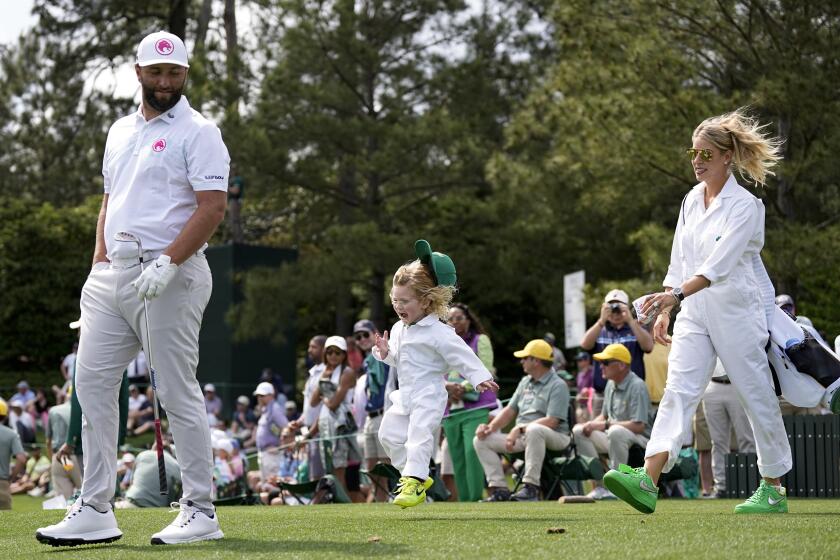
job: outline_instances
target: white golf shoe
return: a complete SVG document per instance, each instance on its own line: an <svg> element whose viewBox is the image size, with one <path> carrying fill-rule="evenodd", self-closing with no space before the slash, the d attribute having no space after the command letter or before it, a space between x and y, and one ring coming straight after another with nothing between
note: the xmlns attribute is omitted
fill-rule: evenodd
<svg viewBox="0 0 840 560"><path fill-rule="evenodd" d="M218 516L214 514L212 518L196 507L192 506L191 502L187 504L172 503L172 507L180 507L180 511L176 519L160 532L154 534L151 539L151 544L179 544L196 542L206 540L220 539L224 537L218 522Z"/></svg>
<svg viewBox="0 0 840 560"><path fill-rule="evenodd" d="M101 513L91 506L79 500L71 507L63 520L56 524L38 529L35 536L38 541L53 546L72 546L112 542L121 538L122 533L117 526L117 522L112 509L109 508L107 512Z"/></svg>

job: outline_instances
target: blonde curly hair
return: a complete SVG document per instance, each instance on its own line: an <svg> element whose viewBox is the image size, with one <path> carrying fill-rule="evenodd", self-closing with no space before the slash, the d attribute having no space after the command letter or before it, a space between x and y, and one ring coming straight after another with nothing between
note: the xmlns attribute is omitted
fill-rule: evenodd
<svg viewBox="0 0 840 560"><path fill-rule="evenodd" d="M410 287L420 301L425 314L437 314L439 318L445 318L456 291L455 286L437 286L430 270L417 259L400 267L393 276L393 285Z"/></svg>
<svg viewBox="0 0 840 560"><path fill-rule="evenodd" d="M747 115L745 106L732 112L706 119L695 128L692 138L702 138L722 151L731 151L733 155L732 161L741 176L748 178L757 184L763 186L768 175L776 175L770 169L782 159L781 152L782 141L778 138L765 134L764 129L769 125L760 125L757 120Z"/></svg>

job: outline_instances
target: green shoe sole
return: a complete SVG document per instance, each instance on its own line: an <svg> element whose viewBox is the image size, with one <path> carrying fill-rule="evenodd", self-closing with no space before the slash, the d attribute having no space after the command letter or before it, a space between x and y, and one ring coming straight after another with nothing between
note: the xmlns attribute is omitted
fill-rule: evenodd
<svg viewBox="0 0 840 560"><path fill-rule="evenodd" d="M650 504L648 500L644 500L645 495L643 490L634 488L635 482L624 475L615 471L611 471L604 475L603 482L604 486L617 497L638 511L645 514L650 514L655 511L656 503L656 498Z"/></svg>
<svg viewBox="0 0 840 560"><path fill-rule="evenodd" d="M736 506L733 513L740 514L771 514L788 513L787 501L786 501L778 507L753 508Z"/></svg>

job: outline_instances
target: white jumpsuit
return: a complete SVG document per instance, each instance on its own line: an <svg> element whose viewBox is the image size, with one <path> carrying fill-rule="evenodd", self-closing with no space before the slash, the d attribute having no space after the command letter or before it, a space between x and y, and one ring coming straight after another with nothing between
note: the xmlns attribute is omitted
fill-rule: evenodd
<svg viewBox="0 0 840 560"><path fill-rule="evenodd" d="M400 321L393 326L390 334L388 355L383 359L376 348L372 351L375 358L397 368L399 388L388 395L392 405L386 410L378 433L381 443L394 465L403 475L426 479L429 473L429 463L435 449L435 434L441 423L447 400L444 375L452 370L459 371L474 387L485 381L492 380L492 376L474 352L455 332L453 328L441 322L437 314L430 314L409 327Z"/></svg>
<svg viewBox="0 0 840 560"><path fill-rule="evenodd" d="M710 281L710 286L686 298L676 318L666 386L646 451L646 458L662 452L670 453L663 472L669 471L675 462L697 406L710 380L719 357L745 409L755 436L759 472L763 477L778 478L792 469L792 458L777 399L774 391L765 348L768 339L767 310L774 294L756 263L764 241L764 208L762 202L743 188L730 176L721 192L709 208L705 210L703 182L695 186L686 198L677 224L665 286L677 287L692 276L701 275Z"/></svg>

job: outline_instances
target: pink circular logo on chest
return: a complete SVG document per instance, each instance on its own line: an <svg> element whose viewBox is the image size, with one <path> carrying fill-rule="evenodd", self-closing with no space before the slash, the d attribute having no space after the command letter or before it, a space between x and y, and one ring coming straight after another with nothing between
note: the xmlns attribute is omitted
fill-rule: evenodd
<svg viewBox="0 0 840 560"><path fill-rule="evenodd" d="M152 147L153 151L158 152L162 152L166 147L166 140L164 139L159 139L153 143Z"/></svg>
<svg viewBox="0 0 840 560"><path fill-rule="evenodd" d="M164 55L170 55L174 50L174 46L172 42L167 39L159 39L155 44L155 49L159 54Z"/></svg>

